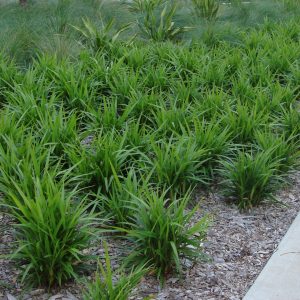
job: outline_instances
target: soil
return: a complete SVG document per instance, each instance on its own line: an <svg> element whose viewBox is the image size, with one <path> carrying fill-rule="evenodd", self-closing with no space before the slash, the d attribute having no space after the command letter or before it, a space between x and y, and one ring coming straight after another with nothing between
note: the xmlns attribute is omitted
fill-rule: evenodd
<svg viewBox="0 0 300 300"><path fill-rule="evenodd" d="M277 196L279 203L266 203L247 212L240 212L234 204L226 202L226 199L219 195L217 189L206 194L199 192L196 197L196 201L201 203L201 209L198 213L199 218L205 214L210 214L214 219L203 248L212 260L204 263L193 263L188 260L184 261L184 271L180 278L175 276L168 278L165 286L161 289L158 281L152 277L144 278L137 289L135 290L131 299L155 299L159 300L166 299L176 299L205 300L222 299L235 300L242 299L276 248L300 209L300 173L297 173L290 178L291 185L287 188L283 188ZM29 290L24 291L17 280L18 272L13 263L2 255L9 253L13 237L12 220L4 214L0 212L0 299L33 299L70 300L81 299L82 285L71 283L58 290L54 290L49 293L42 289ZM126 248L121 241L109 240L109 247L114 256L119 254L122 248ZM102 249L93 247L93 252L98 254L103 253Z"/></svg>

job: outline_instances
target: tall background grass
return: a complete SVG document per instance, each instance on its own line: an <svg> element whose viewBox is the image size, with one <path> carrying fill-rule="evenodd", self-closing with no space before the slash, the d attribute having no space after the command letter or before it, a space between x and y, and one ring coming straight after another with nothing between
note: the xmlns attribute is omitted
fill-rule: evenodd
<svg viewBox="0 0 300 300"><path fill-rule="evenodd" d="M96 25L114 18L115 27L119 28L126 23L133 22L139 18L139 14L128 10L128 3L124 0L118 1L96 0L43 0L39 1L33 0L28 0L28 5L24 8L17 3L4 1L0 2L0 48L23 64L27 64L40 52L53 54L54 53L60 57L77 55L82 48L78 40L78 34L72 26L81 26L83 17L90 19ZM239 42L239 33L243 30L269 22L287 21L298 17L300 10L295 1L287 0L254 0L247 2L237 0L233 1L221 1L216 19L209 21L205 18L196 15L193 11L192 2L187 0L179 0L174 20L178 26L188 26L193 28L182 36L183 40L190 42L195 39L201 39L208 42L212 42L216 39L223 39L235 42ZM124 34L124 39L138 32L138 26L131 26L130 30Z"/></svg>

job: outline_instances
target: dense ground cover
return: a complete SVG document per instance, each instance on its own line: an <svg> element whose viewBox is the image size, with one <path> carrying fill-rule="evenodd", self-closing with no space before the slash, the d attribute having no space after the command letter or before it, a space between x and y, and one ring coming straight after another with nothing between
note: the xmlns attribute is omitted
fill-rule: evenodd
<svg viewBox="0 0 300 300"><path fill-rule="evenodd" d="M114 17L114 27L118 29L126 24L131 23L130 29L121 36L125 39L131 38L134 34L147 39L147 35L141 33L136 20L142 21L143 13L128 8L128 1L124 0L117 1L99 0L29 0L25 10L23 6L12 4L18 0L12 0L10 5L4 5L8 1L0 0L0 40L1 50L14 57L18 62L28 64L38 52L55 54L61 57L78 55L82 48L78 42L79 36L71 25L76 26L81 26L83 17L88 18L99 27ZM251 0L250 2L237 0L229 1L225 0L220 3L216 17L212 17L211 9L204 10L204 19L200 4L199 9L195 11L193 4L205 2L204 0L166 1L177 3L177 9L171 17L177 27L190 27L194 28L179 37L185 41L189 42L194 39L201 39L210 43L217 39L239 42L239 33L244 30L262 25L267 20L274 22L288 21L299 15L299 6L296 0ZM161 6L155 13L158 18L162 10ZM206 0L206 2L214 4L219 1ZM207 23L207 18L212 20Z"/></svg>
<svg viewBox="0 0 300 300"><path fill-rule="evenodd" d="M119 270L118 283L114 282L109 257L106 251L106 268L99 264L99 273L85 294L86 299L126 299L127 295L145 274L157 276L163 285L166 278L182 269L182 258L205 259L202 250L207 229L212 220L209 215L200 217L194 199L193 188L208 190L214 185L218 185L222 193L243 211L266 201L276 201L274 194L289 181L289 174L297 169L299 162L300 113L299 108L299 28L295 9L293 14L286 5L279 3L272 18L253 28L247 28L255 20L249 13L238 31L232 29L236 23L233 19L226 30L220 28L232 11L226 6L219 8L218 15L200 15L193 26L205 26L201 34L181 19L188 6L180 4L177 9L168 2L153 8L142 8L139 1L134 2L114 27L109 21L93 22L97 15L98 2L94 1L81 12L73 1L18 8L11 6L3 8L23 15L24 28L10 20L22 33L21 44L14 44L14 39L7 39L10 26L0 32L4 39L0 63L0 170L1 210L13 218L16 238L13 259L22 272L20 280L34 286L55 287L88 272L85 268L97 265L84 262L98 258L88 256L85 250L107 238L123 238L127 243L128 247L123 269ZM46 6L51 6L53 16L58 19L46 18L55 27L50 27L40 19ZM283 13L278 18L294 17L288 21L277 23L276 10L280 7ZM230 8L234 11L243 11L242 3ZM68 47L59 48L52 39L57 39ZM117 12L125 8L118 3L112 3ZM120 27L136 18L139 23ZM79 21L82 15L89 15L91 20ZM106 3L101 9L107 13L110 6ZM28 35L23 35L27 27L31 30ZM129 38L135 31L136 39ZM41 47L46 41L50 47Z"/></svg>

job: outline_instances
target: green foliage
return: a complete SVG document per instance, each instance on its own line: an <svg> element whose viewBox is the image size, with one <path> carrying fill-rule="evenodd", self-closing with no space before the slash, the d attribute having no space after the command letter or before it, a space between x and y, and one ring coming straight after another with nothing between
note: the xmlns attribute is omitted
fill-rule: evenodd
<svg viewBox="0 0 300 300"><path fill-rule="evenodd" d="M188 27L183 27L175 26L174 18L177 9L177 5L175 1L157 0L134 0L129 5L129 9L134 12L142 14L141 20L137 21L138 26L143 36L158 42L169 40L176 40L183 33L191 29Z"/></svg>
<svg viewBox="0 0 300 300"><path fill-rule="evenodd" d="M64 149L69 145L79 143L77 131L77 117L75 113L66 114L62 108L57 111L48 111L45 115L41 114L38 123L38 136L40 137L43 144L47 144L54 147L54 153L59 157L63 157L64 153Z"/></svg>
<svg viewBox="0 0 300 300"><path fill-rule="evenodd" d="M204 165L207 159L206 150L198 148L194 140L188 137L183 136L178 139L171 137L169 141L163 140L156 143L152 141L152 146L153 152L152 159L148 158L148 163L150 166L150 170L153 170L153 180L160 188L170 188L170 192L184 192L196 183L206 183L207 179L206 171Z"/></svg>
<svg viewBox="0 0 300 300"><path fill-rule="evenodd" d="M111 185L110 189L107 195L99 194L97 195L97 199L102 210L106 212L106 216L117 226L123 227L127 227L132 220L134 212L137 208L138 203L135 198L139 196L144 187L145 189L148 183L146 179L141 184L141 179L137 177L134 170L131 168L125 178L118 178L117 174L114 174L114 178Z"/></svg>
<svg viewBox="0 0 300 300"><path fill-rule="evenodd" d="M4 147L6 143L6 139L12 139L16 142L22 141L22 137L26 134L26 129L20 123L19 125L19 121L15 115L8 112L10 111L6 110L1 110L0 113L0 145Z"/></svg>
<svg viewBox="0 0 300 300"><path fill-rule="evenodd" d="M114 128L116 129L120 129L125 121L128 114L124 114L124 116L120 115L118 109L118 103L117 99L105 98L104 96L102 105L100 105L97 109L93 106L89 106L86 110L86 114L88 121L86 122L87 126L86 130L96 131L96 132L102 129L108 131Z"/></svg>
<svg viewBox="0 0 300 300"><path fill-rule="evenodd" d="M289 11L295 10L300 8L300 4L298 0L282 0L283 4L286 10L287 9Z"/></svg>
<svg viewBox="0 0 300 300"><path fill-rule="evenodd" d="M157 105L152 111L154 124L155 128L157 128L158 132L164 135L170 136L174 133L182 133L185 127L190 123L191 109L189 103L184 103L180 105L176 102L174 103L162 103L161 105Z"/></svg>
<svg viewBox="0 0 300 300"><path fill-rule="evenodd" d="M277 173L277 171L281 165L280 158L274 159L273 149L268 149L267 151L254 153L252 150L250 153L240 151L236 159L228 159L221 162L223 169L220 171L224 179L223 184L224 194L233 198L241 209L250 208L261 203L264 199L272 199L273 193L283 180Z"/></svg>
<svg viewBox="0 0 300 300"><path fill-rule="evenodd" d="M85 256L82 251L87 248L90 242L94 237L94 230L92 224L96 222L91 210L89 213L88 210L92 206L87 207L84 200L78 200L78 191L75 189L71 191L66 190L63 182L56 183L52 175L48 174L46 182L43 185L38 177L33 179L34 185L34 192L32 197L23 192L23 186L11 179L17 193L13 191L9 191L9 197L11 200L11 215L18 221L15 226L18 248L12 256L12 259L19 263L22 274L22 281L29 285L33 285L38 286L43 285L49 288L56 284L60 285L70 278L76 278L81 264L83 263Z"/></svg>
<svg viewBox="0 0 300 300"><path fill-rule="evenodd" d="M107 244L105 242L104 246L105 250L105 267L99 262L99 270L95 276L94 282L88 284L84 295L83 299L88 300L92 299L99 300L127 300L129 297L133 289L134 289L145 274L147 270L142 268L132 269L130 273L128 274L121 270L117 272L113 272L110 258L108 252Z"/></svg>
<svg viewBox="0 0 300 300"><path fill-rule="evenodd" d="M76 27L74 28L83 36L83 42L96 51L107 50L115 43L121 33L125 31L129 28L131 24L124 25L119 29L113 32L114 20L112 19L106 23L102 23L102 26L98 28L94 23L88 19L83 19L83 29Z"/></svg>
<svg viewBox="0 0 300 300"><path fill-rule="evenodd" d="M287 138L284 134L282 135L277 135L271 132L259 132L256 134L256 138L260 151L270 151L270 160L275 162L279 162L278 168L278 172L283 176L287 176L290 172L296 169L299 165L300 152L299 149L299 142L296 137L292 135Z"/></svg>
<svg viewBox="0 0 300 300"><path fill-rule="evenodd" d="M294 136L297 138L299 138L300 130L300 112L299 112L297 107L292 107L292 106L287 109L283 110L282 114L280 117L281 123L284 131L287 136Z"/></svg>
<svg viewBox="0 0 300 300"><path fill-rule="evenodd" d="M2 93L7 89L8 89L12 88L13 83L14 80L18 80L19 74L18 70L14 62L8 59L4 54L0 53L0 109L4 104L6 99L4 94Z"/></svg>
<svg viewBox="0 0 300 300"><path fill-rule="evenodd" d="M14 91L8 91L5 93L8 103L6 106L8 111L12 114L18 119L18 123L28 127L32 127L32 129L41 117L46 117L46 114L49 114L49 110L53 109L57 99L55 95L48 96L44 92L44 87L41 87L30 90L30 83L26 88L15 85L14 87ZM37 83L42 85L42 83L37 81Z"/></svg>
<svg viewBox="0 0 300 300"><path fill-rule="evenodd" d="M10 39L7 39L7 43L4 44L4 50L9 53L10 56L16 60L19 64L28 65L31 63L33 58L35 57L38 50L37 45L39 41L39 38L34 30L26 23L22 26L18 27L14 33L12 34Z"/></svg>
<svg viewBox="0 0 300 300"><path fill-rule="evenodd" d="M5 46L0 57L0 190L4 196L0 201L16 219L17 244L21 247L14 258L21 260L24 280L33 284L56 285L75 277L85 249L91 247L89 243L93 228L105 225L106 231L121 232L122 238L128 238L132 247L128 263L135 265L148 265L162 279L170 272L181 268L181 256L192 257L200 253L207 222L187 205L189 196L182 196L196 185L207 191L210 183L224 182L219 188L241 208L248 208L272 197L280 187L299 166L299 87L300 81L299 62L300 58L298 12L285 10L282 1L252 1L250 5L243 3L221 4L218 13L210 1L196 3L206 3L206 16L191 19L186 5L192 1L151 0L131 2L131 12L119 1L104 1L102 5L96 0L65 0L60 4L68 6L57 7L52 1L39 1L25 9L15 5L1 6L0 17L0 43ZM118 275L119 284L108 268L99 274L85 297L125 297L137 282L129 273L126 282L124 273ZM81 198L85 193L88 201L109 219L104 223L93 224L93 207L86 207ZM16 43L16 37L26 30L25 42ZM196 30L184 32L190 21ZM144 40L137 34L142 29ZM99 18L99 9L106 20Z"/></svg>
<svg viewBox="0 0 300 300"><path fill-rule="evenodd" d="M122 136L114 131L107 133L101 133L92 141L91 145L85 145L81 144L77 146L69 147L66 150L69 162L71 167L74 167L73 175L81 177L81 185L86 188L88 188L95 192L100 191L105 194L109 192L115 174L121 176L126 169L131 166L129 157L134 154L133 149L125 148L125 137Z"/></svg>
<svg viewBox="0 0 300 300"><path fill-rule="evenodd" d="M137 200L139 204L135 211L134 220L131 225L132 229L126 230L127 234L125 238L133 242L133 247L127 259L127 263L140 266L147 265L153 268L158 278L163 282L166 275L174 269L180 272L181 268L181 258L196 259L203 258L201 243L205 237L207 228L209 222L207 217L202 217L193 225L189 226L191 220L195 215L198 209L197 207L189 211L186 210L190 198L188 193L183 198L179 199L174 198L172 201L166 198L166 192L159 195L157 192L148 190Z"/></svg>
<svg viewBox="0 0 300 300"><path fill-rule="evenodd" d="M267 112L262 110L259 111L256 105L251 106L238 103L236 109L233 110L230 108L225 111L223 121L224 125L228 127L234 139L238 143L245 144L253 141L255 134L256 130L263 129L268 122L268 118L269 116Z"/></svg>
<svg viewBox="0 0 300 300"><path fill-rule="evenodd" d="M206 19L210 21L216 20L220 5L218 0L192 0L192 4L194 9L195 14L199 17L205 18Z"/></svg>
<svg viewBox="0 0 300 300"><path fill-rule="evenodd" d="M85 110L88 105L95 104L95 95L97 91L99 84L96 79L90 76L89 75L83 65L84 62L80 63L75 67L71 65L67 62L56 63L54 66L46 66L46 73L50 78L52 85L54 84L54 91L57 92L51 96L55 99L62 96L65 109L71 110L78 109Z"/></svg>
<svg viewBox="0 0 300 300"><path fill-rule="evenodd" d="M125 1L77 0L61 0L59 1L34 1L34 5L28 5L25 9L13 3L6 5L1 5L0 18L0 42L5 53L15 58L17 62L23 65L29 65L36 56L36 52L41 51L57 55L58 58L65 58L69 56L77 56L82 48L82 43L78 43L78 31L72 30L73 26L84 32L81 36L85 44L93 45L98 49L95 43L97 39L101 49L110 47L111 38L126 24L137 23L141 25L132 27L123 36L133 36L141 32L148 37L150 33L156 38L181 39L185 40L198 39L208 40L212 44L219 40L240 41L239 32L255 26L263 27L267 18L271 27L280 21L295 23L300 11L298 0L269 0L251 1L250 5L239 0L230 1L231 5L224 5L215 0L187 0L183 1L173 0L145 0ZM189 10L190 7L202 17L193 20L195 30L190 31L191 17ZM116 31L112 28L106 31L106 26L111 20L115 20ZM128 3L133 8L134 12L124 9L124 2ZM218 20L207 24L203 24L203 16L211 20ZM293 27L288 33L297 32L297 24ZM83 18L87 23L87 27L81 23ZM177 7L173 16L173 6ZM99 16L104 16L102 21Z"/></svg>
<svg viewBox="0 0 300 300"><path fill-rule="evenodd" d="M195 140L198 148L206 150L206 155L207 159L206 163L209 167L211 173L219 161L219 160L229 152L231 145L232 132L227 128L222 127L222 120L217 121L212 119L210 123L196 119L194 122L194 131L191 133Z"/></svg>
<svg viewBox="0 0 300 300"><path fill-rule="evenodd" d="M19 141L14 141L13 137L8 137L4 138L4 142L0 145L0 187L5 197L5 202L11 203L10 194L19 195L19 189L16 189L16 182L25 195L29 197L33 197L35 192L35 179L38 178L42 187L47 186L47 182L49 173L58 177L61 170L58 164L54 164L51 153L51 148L47 149L44 145L37 143L32 136L28 135L29 136L24 135Z"/></svg>

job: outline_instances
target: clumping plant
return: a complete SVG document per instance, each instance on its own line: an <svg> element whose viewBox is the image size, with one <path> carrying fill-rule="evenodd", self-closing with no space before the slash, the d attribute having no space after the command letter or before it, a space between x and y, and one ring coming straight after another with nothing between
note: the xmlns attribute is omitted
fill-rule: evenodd
<svg viewBox="0 0 300 300"><path fill-rule="evenodd" d="M153 172L153 180L159 187L170 189L170 193L183 192L189 189L194 183L207 183L207 178L205 164L207 159L206 150L198 148L194 140L186 135L178 139L171 137L168 141L164 140L156 142L152 141L152 155L147 159L146 163Z"/></svg>
<svg viewBox="0 0 300 300"><path fill-rule="evenodd" d="M204 258L202 250L202 243L205 237L209 221L208 217L203 217L191 226L191 221L197 212L198 206L191 210L187 210L187 205L190 199L190 194L185 194L183 198L175 198L172 200L168 199L166 192L159 193L153 190L149 190L144 192L142 196L136 199L138 202L138 206L135 210L134 215L134 221L131 225L131 229L121 230L127 233L125 238L132 242L132 248L129 255L126 260L128 265L148 266L153 269L159 279L163 282L167 275L175 270L180 272L182 268L180 259L184 257L192 260Z"/></svg>
<svg viewBox="0 0 300 300"><path fill-rule="evenodd" d="M0 53L0 109L6 101L6 98L3 92L8 89L12 89L16 79L18 82L19 80L20 75L19 71L16 66L15 62L9 59L8 58L7 56L2 53Z"/></svg>
<svg viewBox="0 0 300 300"><path fill-rule="evenodd" d="M284 109L280 117L279 122L282 126L284 132L287 137L294 136L294 137L299 139L300 131L300 112L297 107L292 106L287 109Z"/></svg>
<svg viewBox="0 0 300 300"><path fill-rule="evenodd" d="M50 18L49 22L52 29L56 34L64 34L66 31L70 20L68 19L70 18L69 13L71 10L71 1L69 0L61 0L57 3L54 16Z"/></svg>
<svg viewBox="0 0 300 300"><path fill-rule="evenodd" d="M278 171L282 176L286 176L292 171L299 167L299 163L300 153L299 142L295 136L296 135L291 135L287 137L283 134L276 134L269 131L264 132L257 132L256 139L258 146L261 151L270 151L270 160L273 161L278 162Z"/></svg>
<svg viewBox="0 0 300 300"><path fill-rule="evenodd" d="M26 135L26 127L19 123L19 119L13 113L9 113L9 110L3 109L4 110L0 110L0 145L5 148L6 140L6 139L10 139L17 143L21 141L23 136Z"/></svg>
<svg viewBox="0 0 300 300"><path fill-rule="evenodd" d="M284 7L287 11L299 10L300 6L299 1L295 0L282 0Z"/></svg>
<svg viewBox="0 0 300 300"><path fill-rule="evenodd" d="M92 205L87 206L84 199L82 200L78 199L78 190L75 189L70 191L66 189L64 182L56 183L54 178L49 173L47 184L43 186L38 178L34 178L35 190L33 196L26 195L22 190L22 185L13 181L17 194L12 191L8 192L12 203L10 213L17 221L15 227L18 247L12 255L12 259L18 263L22 272L22 282L29 285L38 286L42 285L49 288L55 285L61 285L69 279L73 278L77 278L78 273L86 257L83 251L95 237L94 227L93 224L99 221L94 217Z"/></svg>
<svg viewBox="0 0 300 300"><path fill-rule="evenodd" d="M35 190L35 178L39 178L42 186L47 185L48 175L46 177L46 173L50 173L55 177L59 178L61 170L60 164L56 162L52 155L53 153L53 149L45 147L43 144L37 143L33 137L29 135L24 135L23 140L15 141L11 138L5 138L3 143L0 146L0 189L5 197L5 202L10 203L11 201L9 195L12 191L16 195L18 195L18 190L13 182L15 182L21 186L21 190L26 196L33 197Z"/></svg>
<svg viewBox="0 0 300 300"><path fill-rule="evenodd" d="M168 88L170 84L171 74L172 74L170 68L163 64L163 65L154 66L150 66L146 69L144 70L145 74L145 86L151 88L155 91L160 92L166 90L168 90Z"/></svg>
<svg viewBox="0 0 300 300"><path fill-rule="evenodd" d="M248 105L243 105L240 103L238 103L236 109L228 108L226 110L223 117L222 122L230 131L234 140L236 143L245 144L253 142L255 138L255 133L257 130L264 129L268 122L269 114L265 111L259 111L255 105L252 106Z"/></svg>
<svg viewBox="0 0 300 300"><path fill-rule="evenodd" d="M140 76L139 73L133 71L118 64L114 65L111 70L109 74L109 78L108 83L110 90L111 94L116 96L118 100L118 104L127 104L130 95L132 91L140 90L142 87L140 80Z"/></svg>
<svg viewBox="0 0 300 300"><path fill-rule="evenodd" d="M150 39L160 42L162 41L179 39L177 38L183 33L191 29L188 27L183 27L175 26L174 17L177 10L177 4L173 0L171 4L164 0L134 0L129 5L129 9L134 12L142 14L142 19L137 21L138 26L142 34Z"/></svg>
<svg viewBox="0 0 300 300"><path fill-rule="evenodd" d="M126 49L125 58L125 60L129 66L133 68L134 70L138 70L138 69L143 67L146 63L148 58L148 53L149 53L147 49L140 49L140 48L136 46L132 46L132 48L130 49Z"/></svg>
<svg viewBox="0 0 300 300"><path fill-rule="evenodd" d="M117 99L108 99L104 97L103 102L101 106L95 108L92 104L92 106L88 106L85 112L86 118L85 125L86 123L86 129L90 131L95 131L108 130L108 131L114 128L119 129L124 121L125 118L119 115L118 108L118 104Z"/></svg>
<svg viewBox="0 0 300 300"><path fill-rule="evenodd" d="M211 122L208 122L203 119L199 119L195 118L193 125L193 129L189 129L189 132L194 138L198 148L206 150L206 154L207 160L206 164L211 172L212 174L216 165L223 155L229 152L231 146L232 132L227 128L221 127L221 120L216 120L212 119Z"/></svg>
<svg viewBox="0 0 300 300"><path fill-rule="evenodd" d="M87 18L82 20L83 24L83 28L73 26L81 35L83 39L83 43L92 48L93 50L98 51L109 50L117 40L122 32L127 31L132 24L127 24L123 26L117 30L114 29L114 25L115 21L112 19L106 23L102 21L102 23L99 27Z"/></svg>
<svg viewBox="0 0 300 300"><path fill-rule="evenodd" d="M220 5L218 0L192 0L193 10L197 17L201 17L206 19L210 21L216 20Z"/></svg>
<svg viewBox="0 0 300 300"><path fill-rule="evenodd" d="M87 106L95 102L95 95L99 86L95 82L95 78L88 76L81 65L71 66L67 64L62 64L62 65L54 69L50 69L49 73L50 73L52 81L55 83L54 87L56 94L63 98L63 103L66 110L85 110Z"/></svg>
<svg viewBox="0 0 300 300"><path fill-rule="evenodd" d="M9 56L15 60L19 64L24 65L28 67L32 62L33 58L35 57L38 50L37 44L39 43L39 37L36 31L27 23L23 21L22 26L15 27L13 32L10 32L9 39L7 38L6 42L3 45L2 50L9 54Z"/></svg>
<svg viewBox="0 0 300 300"><path fill-rule="evenodd" d="M88 284L84 293L83 298L84 300L88 300L92 299L97 300L127 300L135 287L136 287L144 275L146 274L147 270L146 268L140 267L132 270L126 273L122 269L115 271L112 269L110 256L109 256L107 244L104 242L105 254L105 266L98 262L99 270L95 275L94 281Z"/></svg>
<svg viewBox="0 0 300 300"><path fill-rule="evenodd" d="M137 90L132 90L130 94L130 100L128 105L132 107L132 109L131 113L135 115L136 117L140 117L141 121L145 123L149 123L149 115L153 109L159 102L161 95L160 93L155 93L152 88L151 92L147 93Z"/></svg>
<svg viewBox="0 0 300 300"><path fill-rule="evenodd" d="M137 161L141 154L142 153L147 153L150 147L151 147L148 142L156 136L157 132L153 130L150 126L145 125L141 123L141 118L137 119L139 120L133 120L127 123L124 127L122 131L125 137L125 145L129 147L137 149L138 151L135 156L137 157Z"/></svg>
<svg viewBox="0 0 300 300"><path fill-rule="evenodd" d="M151 118L154 123L154 125L158 132L162 134L162 136L170 136L174 133L182 133L183 129L190 123L191 117L191 108L189 104L183 105L177 108L176 103L171 103L168 108L168 105L162 104L161 105L157 104L157 107L152 111L153 117Z"/></svg>
<svg viewBox="0 0 300 300"><path fill-rule="evenodd" d="M259 204L264 200L275 198L273 198L273 194L279 187L283 180L281 176L277 172L280 166L280 159L276 160L273 159L271 149L263 152L257 152L251 151L248 153L243 151L239 152L235 159L228 158L227 160L221 161L222 166L221 173L224 179L223 182L223 193L236 201L239 208L244 209L250 208Z"/></svg>
<svg viewBox="0 0 300 300"><path fill-rule="evenodd" d="M8 103L6 106L7 112L14 115L18 119L18 123L28 127L33 127L37 122L42 114L46 114L51 108L52 110L54 106L56 101L56 96L54 95L49 96L42 93L38 96L32 91L28 92L19 87L15 87L14 92L6 92L5 95L7 97Z"/></svg>
<svg viewBox="0 0 300 300"><path fill-rule="evenodd" d="M90 131L110 131L114 129L119 130L128 123L131 119L130 120L131 113L135 106L128 105L124 106L119 105L119 98L115 97L110 97L108 98L104 97L100 106L96 108L93 106L88 106L84 114L86 118L85 124L85 128Z"/></svg>
<svg viewBox="0 0 300 300"><path fill-rule="evenodd" d="M74 176L81 178L81 186L89 189L95 192L101 192L106 194L109 190L114 177L114 173L121 177L126 169L131 167L132 162L130 158L134 153L134 149L124 147L126 137L121 135L114 130L111 131L107 133L101 132L94 138L90 145L79 144L79 146L69 147L66 150L70 167L72 167Z"/></svg>
<svg viewBox="0 0 300 300"><path fill-rule="evenodd" d="M149 180L138 178L138 177L134 169L130 169L126 177L120 178L114 173L114 178L110 187L108 194L97 194L96 198L99 206L102 211L106 212L106 216L111 222L117 226L122 227L127 227L132 220L135 210L138 204L136 198L147 185Z"/></svg>
<svg viewBox="0 0 300 300"><path fill-rule="evenodd" d="M199 116L202 117L209 122L211 120L219 118L219 117L223 112L228 110L232 105L232 99L223 91L218 88L211 88L213 89L208 89L200 99L202 100L198 102L193 106L193 107Z"/></svg>
<svg viewBox="0 0 300 300"><path fill-rule="evenodd" d="M57 110L50 111L45 114L41 114L39 119L37 122L37 135L40 139L42 144L47 144L54 148L54 153L59 157L63 157L64 153L64 148L68 146L71 143L75 144L79 142L78 134L77 129L78 116L74 113L67 114L62 107Z"/></svg>

